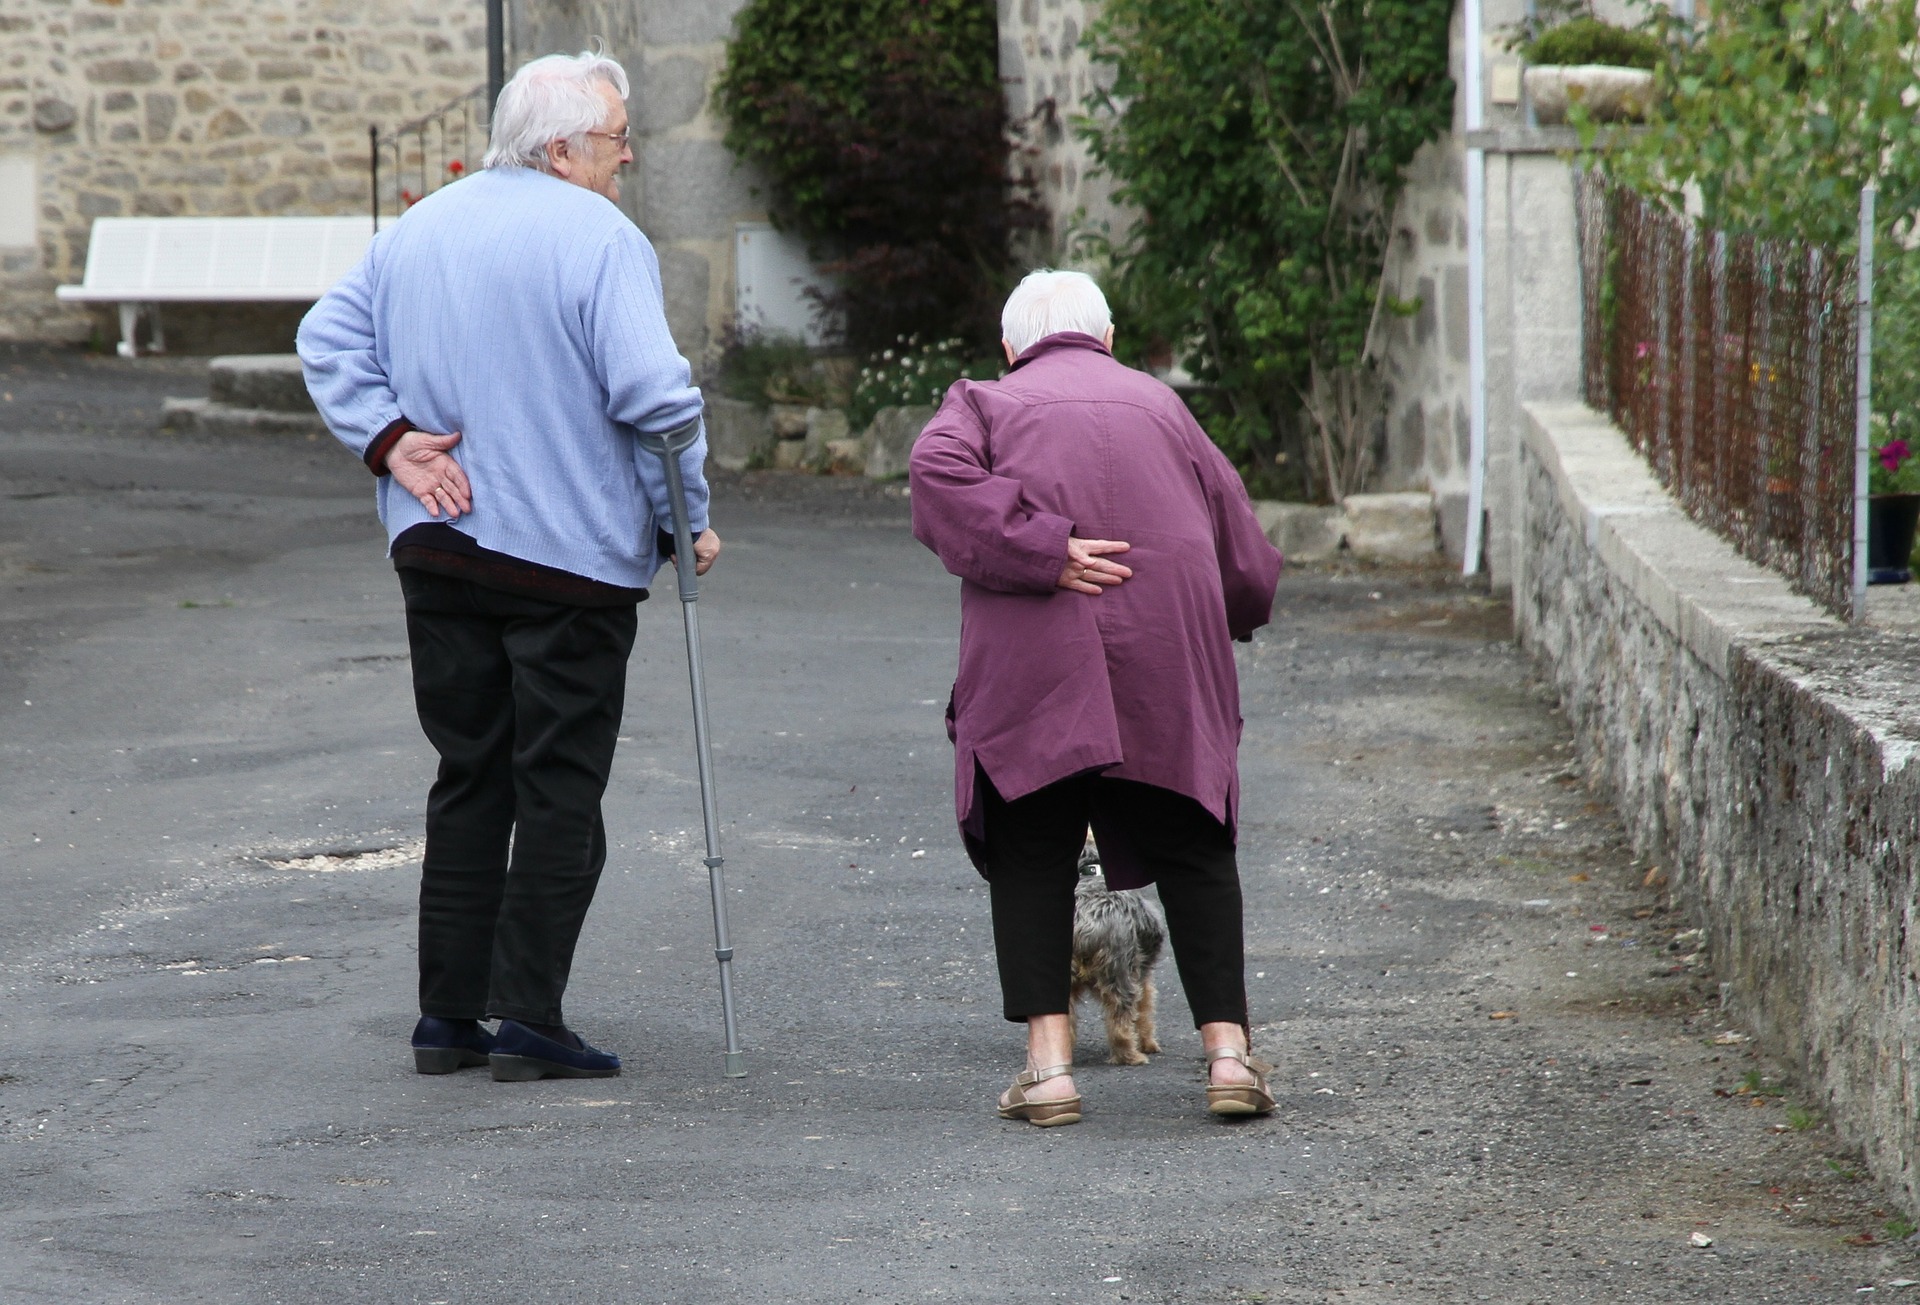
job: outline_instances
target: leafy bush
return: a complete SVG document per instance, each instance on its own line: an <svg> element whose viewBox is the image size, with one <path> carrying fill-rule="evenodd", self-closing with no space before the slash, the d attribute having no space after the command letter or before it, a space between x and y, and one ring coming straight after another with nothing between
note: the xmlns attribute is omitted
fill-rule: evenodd
<svg viewBox="0 0 1920 1305"><path fill-rule="evenodd" d="M1116 196L1143 216L1121 240L1094 243L1115 267L1107 288L1115 306L1123 357L1172 357L1221 395L1227 413L1208 428L1259 492L1281 479L1277 459L1307 474L1308 493L1339 498L1363 488L1372 468L1382 390L1376 367L1384 320L1402 306L1383 293L1382 270L1406 163L1451 124L1454 88L1447 70L1451 0L1243 0L1108 0L1088 36L1095 58L1113 69L1112 89L1093 98L1085 131L1095 158L1117 180Z"/></svg>
<svg viewBox="0 0 1920 1305"><path fill-rule="evenodd" d="M821 306L857 351L874 352L911 333L989 343L1010 267L1010 241L1016 231L1038 228L1043 219L1030 188L1010 175L1005 105L997 71L997 33L992 0L857 0L825 5L809 0L751 0L740 12L717 94L729 121L727 143L734 152L767 168L775 220L801 233L840 288L820 293Z"/></svg>
<svg viewBox="0 0 1920 1305"><path fill-rule="evenodd" d="M1660 39L1650 32L1620 27L1590 16L1581 16L1547 30L1536 38L1521 45L1518 50L1528 62L1537 65L1572 65L1595 64L1633 67L1651 71L1657 67L1663 55Z"/></svg>
<svg viewBox="0 0 1920 1305"><path fill-rule="evenodd" d="M1909 251L1900 231L1920 206L1920 124L1907 100L1920 88L1920 22L1912 5L1882 0L1793 0L1786 3L1722 5L1694 24L1656 8L1652 27L1663 51L1655 73L1656 96L1646 132L1622 139L1595 160L1611 176L1684 212L1691 187L1703 222L1723 230L1787 238L1850 254L1857 248L1859 193L1870 180L1879 187L1873 362L1873 407L1884 437L1920 450L1920 252ZM1582 129L1590 146L1598 130L1589 124Z"/></svg>
<svg viewBox="0 0 1920 1305"><path fill-rule="evenodd" d="M1920 25L1912 5L1883 0L1789 0L1785 3L1718 5L1695 25L1657 6L1651 23L1663 53L1654 71L1656 92L1646 131L1620 139L1597 161L1610 175L1685 212L1690 187L1697 188L1698 210L1706 224L1723 230L1795 239L1839 251L1856 244L1858 193L1870 179L1881 187L1882 232L1920 206L1920 123L1905 98L1920 84Z"/></svg>
<svg viewBox="0 0 1920 1305"><path fill-rule="evenodd" d="M1888 438L1901 440L1920 453L1920 252L1906 250L1896 239L1876 242L1882 256L1876 267L1873 316L1872 396L1875 419ZM1920 481L1920 457L1907 464L1916 483ZM1920 482L1910 488L1920 491Z"/></svg>
<svg viewBox="0 0 1920 1305"><path fill-rule="evenodd" d="M865 430L880 409L891 406L939 405L950 386L961 377L980 380L996 378L1002 371L996 360L970 360L966 341L956 337L923 344L914 336L898 338L894 346L883 350L861 368L848 409L849 425L855 431Z"/></svg>
<svg viewBox="0 0 1920 1305"><path fill-rule="evenodd" d="M813 350L797 337L746 330L732 335L724 342L717 374L717 388L727 397L760 405L773 401L814 402L821 397L819 391L824 388L818 375Z"/></svg>

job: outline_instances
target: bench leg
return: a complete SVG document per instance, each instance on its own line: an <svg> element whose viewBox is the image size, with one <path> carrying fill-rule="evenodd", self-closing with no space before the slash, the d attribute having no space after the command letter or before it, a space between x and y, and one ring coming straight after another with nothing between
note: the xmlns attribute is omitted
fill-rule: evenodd
<svg viewBox="0 0 1920 1305"><path fill-rule="evenodd" d="M116 351L121 357L132 358L137 355L136 334L140 305L136 303L123 302L118 305L121 338L116 347Z"/></svg>
<svg viewBox="0 0 1920 1305"><path fill-rule="evenodd" d="M162 310L160 303L151 303L146 305L150 331L150 351L154 353L166 353L166 348Z"/></svg>

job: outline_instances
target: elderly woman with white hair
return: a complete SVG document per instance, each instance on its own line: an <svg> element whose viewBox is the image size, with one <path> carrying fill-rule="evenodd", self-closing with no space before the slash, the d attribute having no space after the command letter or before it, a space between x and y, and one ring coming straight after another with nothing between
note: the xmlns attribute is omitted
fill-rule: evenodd
<svg viewBox="0 0 1920 1305"><path fill-rule="evenodd" d="M428 195L376 238L364 259L304 319L297 340L310 391L334 434L369 467L404 598L417 716L440 761L426 806L419 926L419 1018L410 1043L420 1073L489 1065L496 1080L613 1076L622 1062L567 1029L561 1006L577 941L607 855L601 805L619 733L627 662L636 636L636 608L663 562L659 528L672 520L663 464L640 446L636 432L668 432L701 415L702 399L666 325L656 253L617 203L628 150L627 75L613 59L587 54L534 59L513 76L495 105L485 171ZM703 438L683 454L697 570L704 572L720 550L707 516Z"/></svg>
<svg viewBox="0 0 1920 1305"><path fill-rule="evenodd" d="M1079 272L1035 271L1008 299L1001 324L1010 371L996 383L957 382L917 443L910 464L914 532L963 583L960 661L947 721L956 749L956 808L965 848L988 884L1005 1018L1027 1024L1028 1063L999 1102L1000 1116L1046 1126L1078 1122L1082 1103L1071 1076L1070 968L1078 854L1091 825L1111 888L1157 884L1180 977L1207 1057L1209 1110L1218 1115L1268 1114L1275 1106L1262 1064L1249 1056L1241 891L1236 865L1238 682L1230 645L1269 621L1281 558L1262 533L1238 476L1170 388L1112 358L1111 314L1097 284Z"/></svg>

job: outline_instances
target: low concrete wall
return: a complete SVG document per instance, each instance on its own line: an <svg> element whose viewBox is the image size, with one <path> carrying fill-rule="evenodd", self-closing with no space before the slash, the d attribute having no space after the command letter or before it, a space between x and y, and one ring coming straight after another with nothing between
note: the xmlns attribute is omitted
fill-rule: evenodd
<svg viewBox="0 0 1920 1305"><path fill-rule="evenodd" d="M1676 899L1705 927L1717 973L1729 984L1734 1012L1775 1054L1798 1065L1806 1098L1826 1108L1841 1139L1857 1147L1912 1211L1916 1208L1916 1093L1909 1065L1920 1030L1920 978L1913 929L1916 901L1913 851L1920 831L1920 680L1920 649L1911 637L1841 624L1686 518L1605 418L1578 404L1528 404L1520 452L1520 560L1513 589L1518 634L1556 683L1591 774L1612 791L1638 848L1668 869Z"/></svg>

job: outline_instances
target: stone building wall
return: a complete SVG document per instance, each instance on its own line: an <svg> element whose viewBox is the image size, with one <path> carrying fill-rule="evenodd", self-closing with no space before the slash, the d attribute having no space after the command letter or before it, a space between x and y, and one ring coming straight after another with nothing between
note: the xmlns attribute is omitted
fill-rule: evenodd
<svg viewBox="0 0 1920 1305"><path fill-rule="evenodd" d="M1087 112L1086 103L1100 87L1103 70L1095 66L1080 42L1091 19L1098 13L1098 0L998 0L1000 75L1006 87L1009 119L1032 154L1023 161L1031 165L1052 224L1046 238L1031 260L1071 266L1075 230L1106 231L1117 241L1131 223L1131 214L1112 202L1110 181L1100 176L1085 144L1074 130L1073 120Z"/></svg>
<svg viewBox="0 0 1920 1305"><path fill-rule="evenodd" d="M53 287L81 279L92 218L122 215L364 214L368 209L368 125L390 127L475 88L485 77L485 7L418 0L0 0L0 182L13 190L28 176L35 192L26 226L0 221L9 244L0 248L0 339L86 339L92 322L88 311L56 302Z"/></svg>
<svg viewBox="0 0 1920 1305"><path fill-rule="evenodd" d="M765 221L766 209L754 171L738 163L722 142L726 124L713 104L712 87L723 65L733 19L745 0L509 0L510 66L544 53L580 51L596 41L630 73L634 163L623 183L622 207L651 240L659 254L669 325L681 350L698 365L713 360L734 319L735 228L738 223Z"/></svg>

